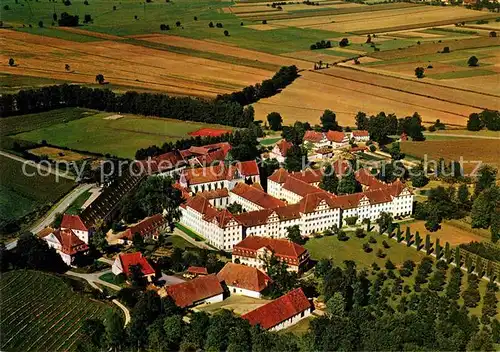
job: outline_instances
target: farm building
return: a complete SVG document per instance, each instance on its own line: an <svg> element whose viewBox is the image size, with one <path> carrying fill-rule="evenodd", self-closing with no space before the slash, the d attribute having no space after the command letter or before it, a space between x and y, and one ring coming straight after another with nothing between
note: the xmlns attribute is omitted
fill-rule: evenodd
<svg viewBox="0 0 500 352"><path fill-rule="evenodd" d="M327 132L306 131L303 141L312 145L316 149L320 149L326 147L331 147L334 149L344 148L344 147L348 146L351 139L355 142L366 142L370 140L369 132L364 130L359 130L351 132L331 131L331 130Z"/></svg>
<svg viewBox="0 0 500 352"><path fill-rule="evenodd" d="M270 159L274 158L278 160L278 162L283 163L285 160L287 151L289 150L292 145L292 143L287 141L283 139L275 145L271 151L268 156Z"/></svg>
<svg viewBox="0 0 500 352"><path fill-rule="evenodd" d="M213 274L205 276L200 276L192 280L170 286L166 290L167 295L173 299L177 306L184 308L190 307L204 303L212 303L221 302L223 299L223 289L216 275Z"/></svg>
<svg viewBox="0 0 500 352"><path fill-rule="evenodd" d="M130 274L130 266L135 265L139 265L144 276L149 280L150 282L155 275L155 271L151 265L143 255L139 251L134 253L122 253L117 256L112 266L112 271L114 275L118 275L123 274L128 278Z"/></svg>
<svg viewBox="0 0 500 352"><path fill-rule="evenodd" d="M267 286L271 280L267 274L262 271L252 267L240 264L231 263L227 263L217 275L220 282L226 285L230 294L241 295L257 298L261 298L261 293Z"/></svg>
<svg viewBox="0 0 500 352"><path fill-rule="evenodd" d="M265 258L270 257L272 253L281 261L287 264L288 270L298 272L302 272L309 260L309 253L305 248L293 242L286 239L276 239L267 237L249 236L237 244L233 247L232 258L233 263L238 263L259 269L264 271L264 266Z"/></svg>
<svg viewBox="0 0 500 352"><path fill-rule="evenodd" d="M313 307L305 295L301 288L293 290L273 301L247 313L242 316L242 318L247 320L252 325L258 325L263 329L273 331L278 331L289 327L295 324L299 321L307 317L311 314Z"/></svg>
<svg viewBox="0 0 500 352"><path fill-rule="evenodd" d="M85 225L80 216L76 215L64 214L61 223L60 228L63 230L70 230L82 241L87 244L89 243L91 234L90 229L87 225Z"/></svg>
<svg viewBox="0 0 500 352"><path fill-rule="evenodd" d="M67 228L55 230L49 227L41 231L38 236L47 242L48 246L55 249L65 263L69 266L76 266L75 261L78 256L85 255L88 253L89 249L88 245L77 236L73 230Z"/></svg>
<svg viewBox="0 0 500 352"><path fill-rule="evenodd" d="M130 227L124 231L119 240L120 243L124 244L131 245L135 234L138 234L145 239L150 239L157 240L160 233L166 226L165 218L160 214L156 214L143 220L135 225Z"/></svg>
<svg viewBox="0 0 500 352"><path fill-rule="evenodd" d="M208 272L206 267L193 266L189 266L187 270L187 274L191 275L194 277L204 275L208 275Z"/></svg>

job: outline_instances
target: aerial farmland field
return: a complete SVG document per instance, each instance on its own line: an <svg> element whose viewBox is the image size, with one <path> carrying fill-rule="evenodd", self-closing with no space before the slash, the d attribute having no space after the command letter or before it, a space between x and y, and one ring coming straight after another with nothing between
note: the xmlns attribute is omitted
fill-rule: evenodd
<svg viewBox="0 0 500 352"><path fill-rule="evenodd" d="M80 339L79 331L85 318L104 319L107 312L112 311L113 307L90 299L74 291L63 279L51 274L35 271L12 271L1 275L0 284L2 293L0 303L2 311L2 319L0 325L2 331L1 348L6 351L75 351L77 343Z"/></svg>
<svg viewBox="0 0 500 352"><path fill-rule="evenodd" d="M8 221L15 220L31 212L44 205L51 204L70 191L74 184L71 180L63 178L56 179L55 175L42 176L37 173L35 167L31 166L26 166L26 171L33 175L31 178L23 174L22 162L0 155L0 221ZM36 184L36 187L32 186Z"/></svg>
<svg viewBox="0 0 500 352"><path fill-rule="evenodd" d="M134 158L136 151L141 148L145 148L153 144L160 145L168 141L174 141L179 139L188 138L190 133L206 127L212 127L230 130L227 126L212 125L159 118L151 118L133 115L118 115L110 113L98 113L90 116L66 122L55 124L12 136L14 138L39 143L44 140L51 144L79 150L114 155L126 158Z"/></svg>

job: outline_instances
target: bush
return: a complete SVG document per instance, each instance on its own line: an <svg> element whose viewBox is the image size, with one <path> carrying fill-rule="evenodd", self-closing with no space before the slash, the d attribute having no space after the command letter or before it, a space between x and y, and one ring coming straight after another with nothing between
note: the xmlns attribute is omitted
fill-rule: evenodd
<svg viewBox="0 0 500 352"><path fill-rule="evenodd" d="M390 247L390 246L384 239L382 243L382 246L383 244L384 248L389 249Z"/></svg>
<svg viewBox="0 0 500 352"><path fill-rule="evenodd" d="M347 241L349 238L345 232L344 231L340 231L340 233L338 235L338 240L341 241Z"/></svg>
<svg viewBox="0 0 500 352"><path fill-rule="evenodd" d="M364 252L369 253L373 250L372 249L368 243L364 243L362 246L362 247L364 251Z"/></svg>
<svg viewBox="0 0 500 352"><path fill-rule="evenodd" d="M229 36L229 32L226 30L225 29L224 34L225 36Z"/></svg>
<svg viewBox="0 0 500 352"><path fill-rule="evenodd" d="M346 217L345 220L346 224L351 226L355 225L358 219L358 216L354 216L350 217Z"/></svg>
<svg viewBox="0 0 500 352"><path fill-rule="evenodd" d="M267 20L262 20L262 24L267 24Z"/></svg>
<svg viewBox="0 0 500 352"><path fill-rule="evenodd" d="M378 249L377 254L376 254L378 258L385 258L386 254L381 250L383 249Z"/></svg>
<svg viewBox="0 0 500 352"><path fill-rule="evenodd" d="M355 232L355 236L358 238L364 238L365 236L364 230L361 228L357 228Z"/></svg>
<svg viewBox="0 0 500 352"><path fill-rule="evenodd" d="M389 259L388 258L385 264L385 268L388 270L392 270L396 269L396 267L393 262Z"/></svg>
<svg viewBox="0 0 500 352"><path fill-rule="evenodd" d="M450 48L448 47L444 47L442 53L450 53Z"/></svg>
<svg viewBox="0 0 500 352"><path fill-rule="evenodd" d="M475 56L471 56L468 60L467 64L469 65L467 66L474 67L478 66L478 61L479 61L477 57Z"/></svg>
<svg viewBox="0 0 500 352"><path fill-rule="evenodd" d="M343 39L339 41L339 47L344 47L349 45L349 41L348 38L343 38Z"/></svg>
<svg viewBox="0 0 500 352"><path fill-rule="evenodd" d="M377 244L377 240L372 236L370 236L369 239L369 243L375 244L376 242Z"/></svg>
<svg viewBox="0 0 500 352"><path fill-rule="evenodd" d="M375 152L376 150L376 146L372 144L372 145L369 146L369 149L371 152Z"/></svg>

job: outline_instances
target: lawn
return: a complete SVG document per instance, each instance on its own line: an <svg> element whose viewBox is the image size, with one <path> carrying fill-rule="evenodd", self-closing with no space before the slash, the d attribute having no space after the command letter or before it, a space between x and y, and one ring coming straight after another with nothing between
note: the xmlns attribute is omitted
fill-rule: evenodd
<svg viewBox="0 0 500 352"><path fill-rule="evenodd" d="M270 300L268 300L253 298L241 295L232 295L221 302L209 304L203 304L193 309L196 311L203 311L209 313L215 313L222 309L227 309L232 311L238 315L242 315L263 305L270 302Z"/></svg>
<svg viewBox="0 0 500 352"><path fill-rule="evenodd" d="M135 115L126 115L116 119L106 119L114 114L110 113L98 113L87 117L51 125L16 135L16 138L38 143L44 140L51 144L83 151L87 151L105 154L107 153L126 158L134 158L136 150L155 144L161 146L163 143L189 137L189 133L205 127L230 128L226 126L210 125L206 124L159 118L151 118Z"/></svg>
<svg viewBox="0 0 500 352"><path fill-rule="evenodd" d="M175 235L171 235L166 238L166 243L171 243L173 247L177 247L182 249L189 248L195 248L195 246L183 238L179 236Z"/></svg>
<svg viewBox="0 0 500 352"><path fill-rule="evenodd" d="M0 155L0 196L0 221L14 220L34 211L38 208L45 205L53 203L70 191L74 185L73 181L63 178L56 179L54 175L42 176L36 173L36 168L32 166L26 166L26 172L36 174L31 177L23 175L23 163L11 159Z"/></svg>
<svg viewBox="0 0 500 352"><path fill-rule="evenodd" d="M308 331L311 321L316 318L312 315L310 316L299 321L299 322L292 326L281 331L279 332L282 333L293 333L300 336L301 335L303 335Z"/></svg>
<svg viewBox="0 0 500 352"><path fill-rule="evenodd" d="M92 192L87 191L83 193L78 197L75 200L65 212L66 213L74 215L79 215L81 211L81 209L84 203L89 199L92 194Z"/></svg>
<svg viewBox="0 0 500 352"><path fill-rule="evenodd" d="M372 236L376 239L377 243L369 245L373 250L369 253L365 252L362 247L364 243L368 243L369 235L362 239L358 238L352 233L348 233L349 240L345 241L339 241L337 236L327 236L320 238L310 238L305 245L309 252L312 259L317 260L325 258L331 258L336 265L342 265L345 260L354 260L359 268L367 268L374 262L383 267L388 258L396 265L400 265L406 260L410 259L418 263L425 255L423 252L419 252L414 248L409 248L393 239L373 233ZM383 258L379 258L376 254L380 248L387 255ZM385 240L391 248L385 249L381 242Z"/></svg>
<svg viewBox="0 0 500 352"><path fill-rule="evenodd" d="M92 318L103 320L106 313L114 309L114 308L76 292L67 282L60 277L51 274L34 271L12 271L3 274L0 279L1 290L2 294L0 304L2 315L0 326L2 333L0 348L5 351L74 351L80 336L78 332L84 320Z"/></svg>
<svg viewBox="0 0 500 352"><path fill-rule="evenodd" d="M269 138L260 140L260 144L264 146L268 146L272 145L276 143L282 139L283 138L280 137L276 138Z"/></svg>
<svg viewBox="0 0 500 352"><path fill-rule="evenodd" d="M186 227L179 223L175 223L175 227L177 228L186 234L190 237L197 241L204 241L204 238L199 235L190 229Z"/></svg>
<svg viewBox="0 0 500 352"><path fill-rule="evenodd" d="M118 279L118 277L111 272L109 272L99 276L99 279L118 286L125 287L127 286L125 282L122 280Z"/></svg>

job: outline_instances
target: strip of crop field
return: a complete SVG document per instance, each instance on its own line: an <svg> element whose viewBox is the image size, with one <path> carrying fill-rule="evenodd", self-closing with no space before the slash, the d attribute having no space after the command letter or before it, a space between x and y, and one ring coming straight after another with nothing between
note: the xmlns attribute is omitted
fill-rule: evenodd
<svg viewBox="0 0 500 352"><path fill-rule="evenodd" d="M282 20L312 17L328 16L335 15L357 13L379 11L411 7L424 6L419 4L405 3L395 3L391 4L385 4L369 5L360 7L329 9L313 11L309 11L292 13L285 13L264 15L260 15L245 17L245 19L250 20L256 21L267 20Z"/></svg>

